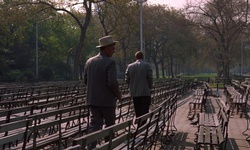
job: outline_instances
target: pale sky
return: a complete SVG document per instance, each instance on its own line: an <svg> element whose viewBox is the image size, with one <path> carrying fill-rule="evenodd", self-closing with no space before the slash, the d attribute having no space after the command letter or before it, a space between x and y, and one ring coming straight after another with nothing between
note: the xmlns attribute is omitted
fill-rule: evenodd
<svg viewBox="0 0 250 150"><path fill-rule="evenodd" d="M148 0L146 1L150 4L166 4L172 7L175 7L176 9L183 8L186 3L187 0Z"/></svg>

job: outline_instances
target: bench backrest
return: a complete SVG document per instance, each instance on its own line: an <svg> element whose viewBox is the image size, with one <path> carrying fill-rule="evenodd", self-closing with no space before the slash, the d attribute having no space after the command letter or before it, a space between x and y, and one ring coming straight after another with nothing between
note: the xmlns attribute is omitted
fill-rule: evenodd
<svg viewBox="0 0 250 150"><path fill-rule="evenodd" d="M217 115L218 115L219 122L220 122L221 131L225 139L226 137L227 139L228 131L228 126L230 115L230 107L227 102L221 101L219 101L219 111Z"/></svg>
<svg viewBox="0 0 250 150"><path fill-rule="evenodd" d="M13 108L0 111L0 124L8 123L21 120L26 119L27 119L29 115L32 115L35 108L35 106L25 106L23 107Z"/></svg>
<svg viewBox="0 0 250 150"><path fill-rule="evenodd" d="M38 146L37 141L38 139L44 137L48 135L52 136L53 135L57 135L54 140L59 143L62 142L62 135L63 131L65 131L71 128L75 127L79 129L78 134L82 135L82 127L85 123L86 127L85 131L86 129L86 132L88 127L87 122L89 122L84 119L89 117L89 115L88 110L86 105L78 105L80 106L75 106L63 108L57 110L49 111L29 116L30 119L32 119L33 123L29 128L29 137L32 138L33 147L35 148L44 147L47 145L44 141L44 145L40 144ZM61 144L58 145L61 146Z"/></svg>
<svg viewBox="0 0 250 150"><path fill-rule="evenodd" d="M24 149L26 142L25 143L27 136L27 131L28 127L31 123L31 120L29 119L24 119L26 120L21 120L13 122L2 124L0 126L0 135L2 135L4 136L0 136L0 146L4 149L5 149L7 144L10 149L10 147L14 147L16 146L22 142L23 142L23 149Z"/></svg>
<svg viewBox="0 0 250 150"><path fill-rule="evenodd" d="M132 119L125 121L108 127L98 131L87 134L78 138L74 139L73 144L74 145L79 145L84 149L91 143L99 140L100 141L100 145L97 145L96 149L100 150L104 150L113 149L119 146L123 147L126 149L128 149L129 142L131 131ZM109 141L102 141L105 137L109 137Z"/></svg>
<svg viewBox="0 0 250 150"><path fill-rule="evenodd" d="M155 108L153 111L136 118L135 120L135 124L137 124L136 130L132 133L131 145L130 149L137 149L138 147L142 147L143 150L146 145L147 139L147 137L150 134L154 134L155 130L153 131L150 129L156 127L158 125L158 121L156 122L155 120L159 120L161 107L157 107L159 108Z"/></svg>
<svg viewBox="0 0 250 150"><path fill-rule="evenodd" d="M116 121L117 119L119 124L122 120L123 121L127 120L129 116L131 113L133 107L132 106L133 103L131 97L129 96L125 96L127 97L123 97L120 101L119 100L117 106L116 110L117 108L117 112Z"/></svg>
<svg viewBox="0 0 250 150"><path fill-rule="evenodd" d="M218 102L219 108L218 114L217 114L219 118L222 116L220 116L223 111L227 116L229 120L230 112L230 105L228 103L221 100Z"/></svg>
<svg viewBox="0 0 250 150"><path fill-rule="evenodd" d="M223 133L223 137L227 139L228 135L228 130L229 116L224 112L222 112L221 125L220 124L222 135Z"/></svg>

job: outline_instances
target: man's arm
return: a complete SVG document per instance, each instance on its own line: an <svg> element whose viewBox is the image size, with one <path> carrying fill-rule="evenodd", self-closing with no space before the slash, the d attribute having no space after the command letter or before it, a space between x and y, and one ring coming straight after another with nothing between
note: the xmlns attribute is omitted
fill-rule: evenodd
<svg viewBox="0 0 250 150"><path fill-rule="evenodd" d="M87 72L88 66L86 62L84 69L84 71L83 80L85 85L87 85Z"/></svg>
<svg viewBox="0 0 250 150"><path fill-rule="evenodd" d="M147 78L150 90L151 89L153 88L153 77L152 70L150 66L151 65L148 65Z"/></svg>
<svg viewBox="0 0 250 150"><path fill-rule="evenodd" d="M107 83L107 87L108 85L116 97L120 100L121 98L121 93L119 87L119 85L117 79L116 65L115 61L113 61L108 65L107 70L107 78L108 76Z"/></svg>
<svg viewBox="0 0 250 150"><path fill-rule="evenodd" d="M129 86L130 81L129 68L129 66L128 66L125 72L125 81Z"/></svg>

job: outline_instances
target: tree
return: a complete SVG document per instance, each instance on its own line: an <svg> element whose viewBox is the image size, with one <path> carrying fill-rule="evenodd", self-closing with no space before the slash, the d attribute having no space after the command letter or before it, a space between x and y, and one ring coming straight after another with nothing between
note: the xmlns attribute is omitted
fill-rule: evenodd
<svg viewBox="0 0 250 150"><path fill-rule="evenodd" d="M213 40L216 45L216 50L212 49L213 50L214 58L217 64L221 70L218 70L218 75L228 78L229 74L230 65L232 62L234 55L234 51L233 47L239 36L242 32L247 26L248 19L249 15L248 10L248 1L240 0L209 0L202 3L196 4L191 4L187 5L187 13L189 17L194 23L196 26L204 31L203 34L209 38Z"/></svg>
<svg viewBox="0 0 250 150"><path fill-rule="evenodd" d="M90 23L92 14L92 8L94 3L98 3L102 1L100 0L101 1L95 0L97 1L89 0L84 0L80 2L77 0L64 1L44 0L35 0L31 1L27 0L19 0L17 1L16 1L15 5L40 5L41 9L38 10L41 11L45 11L49 9L54 10L58 12L61 12L69 14L75 21L77 24L80 30L80 34L79 41L74 51L74 58L73 77L75 80L79 80L80 68L81 67L80 63L80 59L81 53L84 47L85 38L86 38L87 29Z"/></svg>
<svg viewBox="0 0 250 150"><path fill-rule="evenodd" d="M169 72L167 74L173 78L177 75L176 74L180 73L180 69L176 69L181 67L193 54L196 49L196 40L191 26L189 26L189 22L181 12L174 9L159 5L149 6L144 8L145 12L144 11L145 17L144 21L145 33L145 37L146 53L152 61L155 67L156 73L156 77L159 78L160 76L160 67L161 69L162 78L166 76L165 72Z"/></svg>
<svg viewBox="0 0 250 150"><path fill-rule="evenodd" d="M119 48L117 46L117 50L121 49L121 51L117 51L119 60L118 59L119 70L122 75L121 77L124 78L124 74L126 67L126 63L128 58L127 55L132 53L133 54L138 49L136 45L138 45L139 41L138 40L134 40L137 33L139 33L139 28L138 24L139 24L138 20L139 20L138 16L139 12L139 7L138 3L130 0L110 0L105 3L100 3L96 5L96 11L98 15L99 21L102 27L103 31L105 35L111 34L115 36L115 38L119 40Z"/></svg>
<svg viewBox="0 0 250 150"><path fill-rule="evenodd" d="M46 80L48 74L44 73L44 77L41 73L52 69L52 74L50 79L56 80L58 79L65 80L72 79L71 61L73 57L70 55L75 53L70 50L75 48L80 34L78 26L74 21L71 16L66 13L57 13L51 9L47 9L42 5L20 5L11 1L4 1L1 6L0 10L1 20L0 32L2 33L0 37L0 51L1 55L0 68L1 81L10 81L12 71L16 75L15 79L11 79L11 81L20 81L18 80L27 81L34 81L35 77L35 56L36 30L36 22L38 22L38 35L39 69L39 75L41 80ZM40 9L45 9L44 12Z"/></svg>

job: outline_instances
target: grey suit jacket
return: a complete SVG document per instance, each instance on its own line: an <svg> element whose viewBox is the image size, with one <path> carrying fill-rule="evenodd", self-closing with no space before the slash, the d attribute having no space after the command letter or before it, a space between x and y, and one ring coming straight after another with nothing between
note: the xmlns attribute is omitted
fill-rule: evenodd
<svg viewBox="0 0 250 150"><path fill-rule="evenodd" d="M152 88L153 84L152 70L149 64L150 63L145 62L142 60L136 60L136 61L128 65L128 66L125 73L125 80L129 85L130 93L132 97L146 96L150 96L150 89Z"/></svg>
<svg viewBox="0 0 250 150"><path fill-rule="evenodd" d="M117 79L116 65L115 61L106 55L101 53L99 53L99 54L91 58L86 62L84 70L84 82L87 86L87 104L89 105L107 107L115 107L116 105L117 97L121 94L119 90L119 87Z"/></svg>

